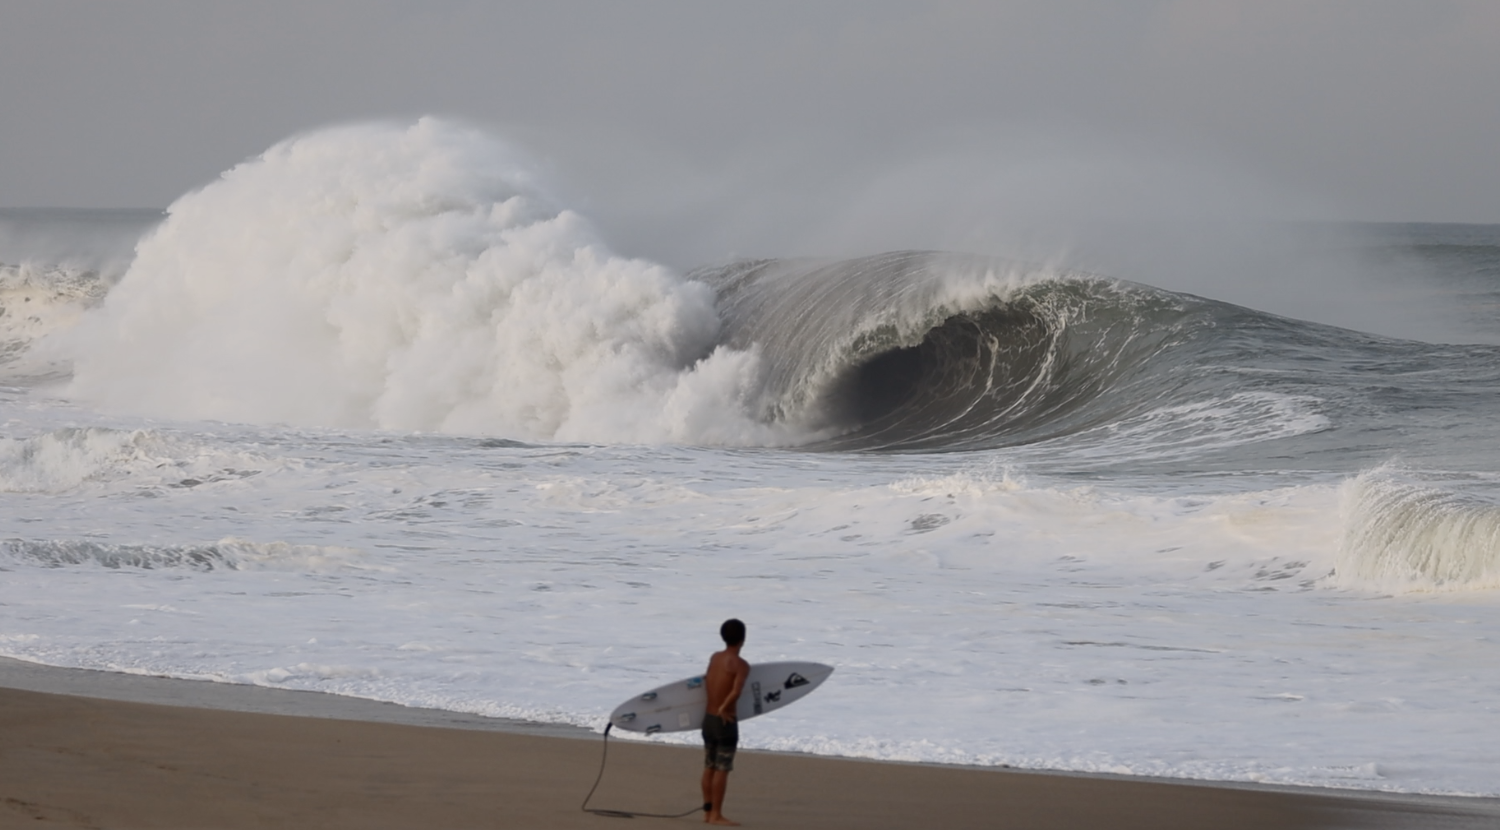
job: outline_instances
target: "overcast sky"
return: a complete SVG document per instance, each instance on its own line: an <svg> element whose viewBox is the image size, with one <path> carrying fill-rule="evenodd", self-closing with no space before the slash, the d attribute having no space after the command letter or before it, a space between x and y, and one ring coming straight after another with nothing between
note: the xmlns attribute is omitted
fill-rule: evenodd
<svg viewBox="0 0 1500 830"><path fill-rule="evenodd" d="M479 125L524 147L550 174L560 195L648 251L670 235L698 235L706 253L776 241L796 247L796 233L815 225L823 243L856 245L924 223L943 226L957 248L974 228L1024 217L1082 215L1127 219L1210 215L1358 220L1500 222L1500 2L1418 1L942 2L439 2L88 2L0 0L0 206L160 206L286 136L332 123L437 114Z"/></svg>

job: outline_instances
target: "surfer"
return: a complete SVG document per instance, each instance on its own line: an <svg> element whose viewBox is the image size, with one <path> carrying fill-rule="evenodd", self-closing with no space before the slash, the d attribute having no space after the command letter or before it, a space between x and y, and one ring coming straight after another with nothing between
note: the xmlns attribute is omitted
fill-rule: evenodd
<svg viewBox="0 0 1500 830"><path fill-rule="evenodd" d="M712 655L705 676L707 695L707 708L702 728L702 734L705 746L705 766L702 777L702 789L706 822L711 824L738 826L738 822L727 819L722 810L728 775L732 769L738 738L736 707L750 669L749 664L739 656L746 634L745 624L737 619L729 619L722 624L720 632L726 648Z"/></svg>

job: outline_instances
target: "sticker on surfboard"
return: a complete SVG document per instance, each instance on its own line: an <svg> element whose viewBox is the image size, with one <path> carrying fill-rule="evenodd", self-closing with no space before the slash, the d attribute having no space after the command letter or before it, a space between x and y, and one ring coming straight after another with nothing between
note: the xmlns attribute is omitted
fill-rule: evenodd
<svg viewBox="0 0 1500 830"><path fill-rule="evenodd" d="M609 722L619 729L649 734L700 729L703 721L707 700L704 677L700 675L669 683L633 697L615 709ZM787 661L752 664L736 708L737 719L742 720L779 709L807 695L831 675L834 667L812 662Z"/></svg>

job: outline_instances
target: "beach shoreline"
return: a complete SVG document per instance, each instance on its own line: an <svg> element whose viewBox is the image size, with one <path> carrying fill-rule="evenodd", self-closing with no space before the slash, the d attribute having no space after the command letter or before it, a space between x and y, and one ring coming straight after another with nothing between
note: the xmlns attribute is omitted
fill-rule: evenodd
<svg viewBox="0 0 1500 830"><path fill-rule="evenodd" d="M599 734L584 728L476 716L318 693L65 668L0 658L0 713L10 748L0 755L0 826L112 827L387 826L609 827L608 818L581 812L579 805L600 766ZM726 811L749 826L860 827L944 826L949 827L1391 827L1460 828L1493 826L1500 817L1500 799L1441 796L878 761L759 751L742 752ZM697 752L690 747L617 740L592 808L678 813L696 803Z"/></svg>

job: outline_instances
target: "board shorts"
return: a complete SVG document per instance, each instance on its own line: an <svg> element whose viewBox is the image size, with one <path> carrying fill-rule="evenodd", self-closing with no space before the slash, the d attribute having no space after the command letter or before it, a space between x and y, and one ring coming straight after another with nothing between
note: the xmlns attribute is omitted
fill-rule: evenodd
<svg viewBox="0 0 1500 830"><path fill-rule="evenodd" d="M736 722L725 720L716 715L705 715L702 730L702 735L705 747L705 768L728 772L732 771L738 738L738 728Z"/></svg>

